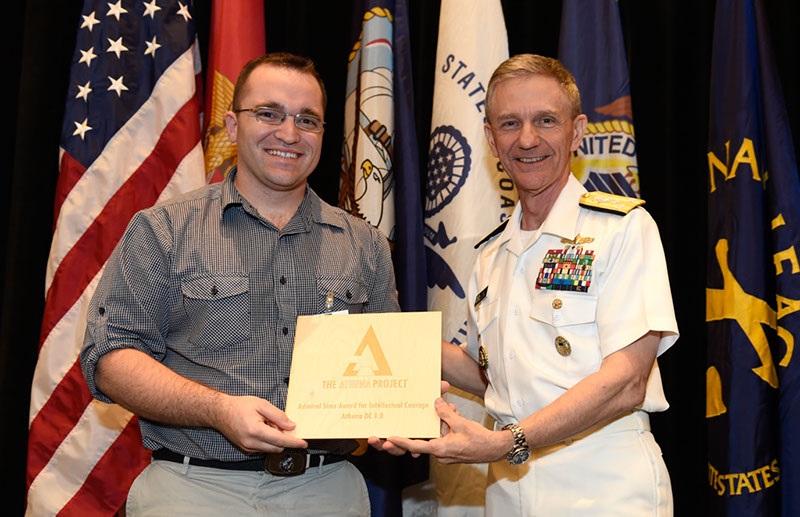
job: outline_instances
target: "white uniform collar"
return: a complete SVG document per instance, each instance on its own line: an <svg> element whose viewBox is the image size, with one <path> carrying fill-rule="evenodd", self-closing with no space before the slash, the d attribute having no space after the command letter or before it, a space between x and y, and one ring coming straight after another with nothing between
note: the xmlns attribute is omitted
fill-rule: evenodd
<svg viewBox="0 0 800 517"><path fill-rule="evenodd" d="M548 234L564 238L571 239L575 237L575 233L581 208L579 204L580 198L587 191L574 175L570 172L567 182L563 188L545 220L539 229L539 234ZM507 244L507 248L509 252L519 255L524 251L522 241L520 237L522 212L521 203L517 202L508 224L498 240L497 245Z"/></svg>

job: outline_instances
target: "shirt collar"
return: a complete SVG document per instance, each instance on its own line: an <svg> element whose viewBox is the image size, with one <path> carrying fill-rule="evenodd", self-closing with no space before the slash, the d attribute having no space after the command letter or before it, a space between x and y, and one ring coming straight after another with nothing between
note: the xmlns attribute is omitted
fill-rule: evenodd
<svg viewBox="0 0 800 517"><path fill-rule="evenodd" d="M319 197L310 187L306 187L305 197L290 221L283 231L297 232L308 231L312 223L324 224L341 228L343 227L341 218L337 213L336 209L324 202ZM221 190L221 204L223 213L231 206L242 206L248 211L253 210L249 203L244 199L234 185L234 181L237 173L237 168L235 165L225 177Z"/></svg>
<svg viewBox="0 0 800 517"><path fill-rule="evenodd" d="M558 237L573 239L581 209L579 204L580 196L587 191L571 172L566 183L546 218L539 229L540 235L548 234ZM498 246L507 243L507 250L518 255L522 253L526 244L522 242L520 234L522 213L521 203L517 202L508 224L497 242Z"/></svg>
<svg viewBox="0 0 800 517"><path fill-rule="evenodd" d="M570 174L567 182L547 217L541 227L542 233L564 238L573 238L581 209L579 203L581 195L587 191L572 173Z"/></svg>
<svg viewBox="0 0 800 517"><path fill-rule="evenodd" d="M243 200L234 185L234 180L237 173L237 168L235 165L225 177L221 189L221 198L222 214L231 206L240 206L243 204Z"/></svg>

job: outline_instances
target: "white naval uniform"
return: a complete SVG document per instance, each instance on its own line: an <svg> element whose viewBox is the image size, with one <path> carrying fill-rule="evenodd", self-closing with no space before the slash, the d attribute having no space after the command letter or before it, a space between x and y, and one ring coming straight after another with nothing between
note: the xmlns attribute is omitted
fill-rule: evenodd
<svg viewBox="0 0 800 517"><path fill-rule="evenodd" d="M581 207L578 202L586 190L572 174L541 228L526 235L520 230L521 210L519 203L504 230L485 244L478 257L468 287L469 312L467 352L478 362L480 345L488 356L486 408L499 426L518 422L546 406L586 376L598 370L604 357L626 346L650 331L662 331L658 355L667 350L678 337L663 249L655 222L643 208L635 208L626 215ZM657 363L651 373L641 410L583 434L573 440L534 451L530 462L515 468L503 461L490 465L486 515L555 515L562 517L577 515L672 515L672 500L669 478L658 447L649 430L648 412L664 411L667 407ZM561 239L576 241L574 250L594 253L587 292L539 289L535 286L547 251L572 246ZM570 354L562 357L554 344L559 336L569 342Z"/></svg>

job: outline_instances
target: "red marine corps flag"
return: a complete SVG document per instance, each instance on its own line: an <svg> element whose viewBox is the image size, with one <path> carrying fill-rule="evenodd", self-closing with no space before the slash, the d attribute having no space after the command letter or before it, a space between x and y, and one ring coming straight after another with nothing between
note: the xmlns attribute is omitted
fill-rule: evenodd
<svg viewBox="0 0 800 517"><path fill-rule="evenodd" d="M240 70L248 61L265 53L265 33L264 2L260 0L214 0L212 7L208 65L206 80L204 137L203 142L207 177L209 182L221 181L228 170L236 164L236 144L230 141L225 126L225 114L231 107L234 86Z"/></svg>
<svg viewBox="0 0 800 517"><path fill-rule="evenodd" d="M82 12L68 87L61 141L59 172L54 211L55 225L46 278L46 298L38 360L32 383L27 468L27 516L113 516L124 503L130 484L149 461L150 453L143 448L136 418L122 408L91 399L78 360L83 341L87 308L105 263L134 213L162 200L205 184L200 136L200 100L197 95L200 66L191 2L170 0L128 1L86 0Z"/></svg>

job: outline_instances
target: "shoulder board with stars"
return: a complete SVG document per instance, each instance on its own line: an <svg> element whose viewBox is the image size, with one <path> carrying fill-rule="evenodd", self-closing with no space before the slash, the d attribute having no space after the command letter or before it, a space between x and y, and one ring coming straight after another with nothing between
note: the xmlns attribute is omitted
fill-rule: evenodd
<svg viewBox="0 0 800 517"><path fill-rule="evenodd" d="M493 237L501 233L506 227L508 223L508 219L506 219L490 233L487 235L476 244L475 244L474 248L477 249L483 244L490 240Z"/></svg>
<svg viewBox="0 0 800 517"><path fill-rule="evenodd" d="M583 193L578 204L586 208L599 210L624 215L628 213L635 208L645 204L644 200L637 198L616 195L598 191Z"/></svg>

